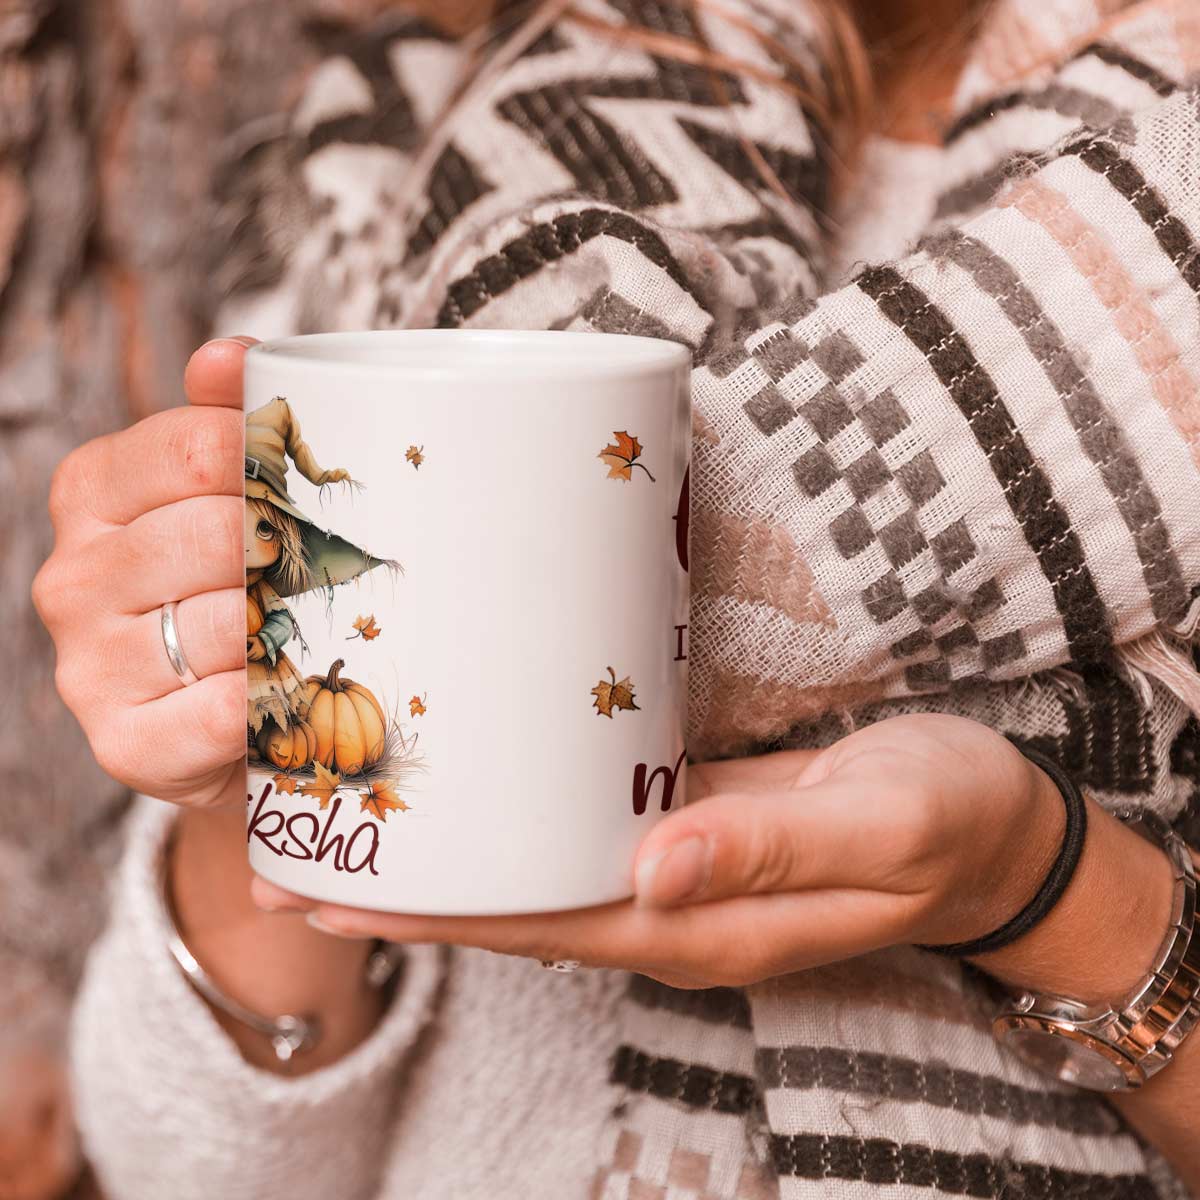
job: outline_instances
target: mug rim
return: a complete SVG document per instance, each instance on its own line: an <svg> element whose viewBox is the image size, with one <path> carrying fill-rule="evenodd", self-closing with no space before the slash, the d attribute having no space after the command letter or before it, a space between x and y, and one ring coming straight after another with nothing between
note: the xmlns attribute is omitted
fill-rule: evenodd
<svg viewBox="0 0 1200 1200"><path fill-rule="evenodd" d="M646 378L691 368L691 349L679 342L639 335L557 330L441 329L408 329L400 330L367 330L306 334L272 339L255 344L247 351L247 365L288 364L313 369L446 380L468 376L494 378L499 370L508 378L544 379L554 376L578 379ZM397 357L384 361L374 361L354 356L370 345L372 354L392 349ZM429 350L438 343L446 343L445 361L430 361ZM402 360L405 347L414 353L411 362ZM511 363L503 361L506 348L514 353Z"/></svg>

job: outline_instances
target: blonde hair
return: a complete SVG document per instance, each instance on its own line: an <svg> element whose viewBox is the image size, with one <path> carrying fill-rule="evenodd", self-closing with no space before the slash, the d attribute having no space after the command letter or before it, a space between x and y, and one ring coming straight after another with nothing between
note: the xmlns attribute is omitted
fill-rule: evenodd
<svg viewBox="0 0 1200 1200"><path fill-rule="evenodd" d="M263 498L247 497L246 502L252 514L260 520L266 521L276 532L279 554L277 560L265 573L267 580L291 596L312 587L312 577L300 522L289 513Z"/></svg>

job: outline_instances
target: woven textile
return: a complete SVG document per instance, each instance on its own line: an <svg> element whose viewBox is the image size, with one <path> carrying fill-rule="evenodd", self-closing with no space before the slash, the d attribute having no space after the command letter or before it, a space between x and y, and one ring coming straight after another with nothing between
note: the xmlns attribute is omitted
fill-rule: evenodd
<svg viewBox="0 0 1200 1200"><path fill-rule="evenodd" d="M1145 801L1177 817L1193 784L1171 770L1171 754L1200 686L1163 686L1186 667L1176 646L1195 630L1200 582L1200 343L1200 97L1187 85L1200 56L1196 18L1185 2L1138 6L1104 25L1091 4L1001 5L971 59L937 167L940 187L918 246L904 258L858 268L842 287L824 291L828 178L821 134L783 91L658 60L560 22L465 98L425 161L405 161L423 139L398 144L360 120L361 141L320 138L301 170L324 208L280 292L333 301L295 314L296 329L344 324L589 328L676 338L695 348L690 750L701 757L770 744L822 745L861 722L925 708L979 718L1052 754L1101 799ZM687 996L635 979L611 1072L629 1093L608 1131L595 1191L606 1200L774 1195L768 1164L784 1197L816 1194L832 1178L893 1194L1152 1195L1142 1151L1096 1100L1047 1088L992 1044L974 980L915 951L899 951L739 992ZM780 68L744 30L671 4L626 0L587 11L707 40L769 72ZM805 22L792 5L753 5L741 14L806 56ZM397 27L389 43L397 97L431 58L427 41ZM345 119L344 57L315 86L327 124ZM397 194L368 208L349 168L372 161ZM783 205L761 179L751 146L798 201Z"/></svg>
<svg viewBox="0 0 1200 1200"><path fill-rule="evenodd" d="M930 708L973 717L1048 752L1104 803L1146 803L1195 834L1200 819L1200 686L1189 655L1200 613L1200 28L1194 1L1006 0L996 6L965 70L944 145L920 154L908 214L915 245L898 228L886 257L835 278L826 139L788 92L746 76L720 78L560 20L536 30L520 53L476 78L444 122L437 117L457 85L463 51L416 23L395 23L335 46L308 89L279 153L248 158L233 177L231 257L255 283L231 301L224 323L262 333L414 325L595 329L675 338L694 350L689 747L697 758L781 745L822 746L862 723ZM818 1195L1151 1198L1181 1194L1163 1164L1096 1097L1048 1083L1002 1052L988 1033L989 985L957 964L902 948L747 988L681 993L634 976L621 1006L609 1080L620 1091L580 1194L610 1200L797 1200ZM771 75L783 72L746 22L818 65L802 0L750 0L695 10L663 0L581 0L580 11L705 41ZM769 172L794 199L788 204L764 180Z"/></svg>

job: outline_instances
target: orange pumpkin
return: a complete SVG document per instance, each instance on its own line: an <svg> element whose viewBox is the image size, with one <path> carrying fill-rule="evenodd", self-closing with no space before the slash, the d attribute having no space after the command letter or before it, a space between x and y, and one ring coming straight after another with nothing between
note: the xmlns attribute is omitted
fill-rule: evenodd
<svg viewBox="0 0 1200 1200"><path fill-rule="evenodd" d="M260 757L282 770L288 770L305 766L312 762L317 748L317 737L311 725L305 721L293 718L285 731L272 721L265 722L254 741Z"/></svg>
<svg viewBox="0 0 1200 1200"><path fill-rule="evenodd" d="M247 591L246 597L247 605L247 637L251 638L258 634L264 623L264 613L256 595L251 591Z"/></svg>
<svg viewBox="0 0 1200 1200"><path fill-rule="evenodd" d="M310 675L301 692L307 706L306 718L316 735L316 748L313 759L328 769L334 769L343 775L353 775L381 760L385 747L387 723L382 706L370 690L348 678L340 678L344 660L338 659L331 666L326 677Z"/></svg>

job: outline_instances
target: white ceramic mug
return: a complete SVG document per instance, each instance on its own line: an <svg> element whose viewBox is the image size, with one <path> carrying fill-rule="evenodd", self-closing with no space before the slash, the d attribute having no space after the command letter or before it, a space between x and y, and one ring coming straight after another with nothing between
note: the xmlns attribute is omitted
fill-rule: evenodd
<svg viewBox="0 0 1200 1200"><path fill-rule="evenodd" d="M496 914L582 907L630 896L634 853L651 824L683 802L687 591L688 352L677 344L645 338L568 332L406 331L316 335L264 343L248 352L245 373L248 711L248 843L252 867L270 881L313 898L382 910L450 914Z"/></svg>

